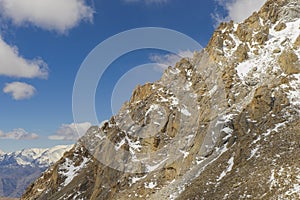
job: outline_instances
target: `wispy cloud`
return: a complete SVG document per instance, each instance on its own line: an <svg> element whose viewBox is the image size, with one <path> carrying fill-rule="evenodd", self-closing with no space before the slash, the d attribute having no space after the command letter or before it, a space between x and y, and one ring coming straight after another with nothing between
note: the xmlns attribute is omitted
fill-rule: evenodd
<svg viewBox="0 0 300 200"><path fill-rule="evenodd" d="M7 94L11 94L11 95L14 100L18 100L29 99L36 93L36 89L33 86L23 82L14 82L10 83L7 83L3 89L3 92Z"/></svg>
<svg viewBox="0 0 300 200"><path fill-rule="evenodd" d="M226 14L224 15L220 12L216 12L212 14L213 19L215 20L217 24L218 24L223 21L227 21L232 20L236 22L241 22L251 15L254 12L259 10L264 4L267 0L215 0L218 4L220 6L225 10Z"/></svg>
<svg viewBox="0 0 300 200"><path fill-rule="evenodd" d="M4 139L21 140L33 140L38 138L39 136L35 133L30 133L25 130L21 128L17 128L19 129L15 129L9 132L5 133L4 132L0 130L0 139Z"/></svg>
<svg viewBox="0 0 300 200"><path fill-rule="evenodd" d="M48 30L53 30L61 33L65 33L65 32L79 24L81 20L92 21L94 12L93 8L87 5L84 0L0 0L0 12L3 17L11 20L15 25L20 26L31 24L38 27Z"/></svg>
<svg viewBox="0 0 300 200"><path fill-rule="evenodd" d="M179 55L173 54L151 54L149 58L151 61L157 63L157 65L160 69L158 70L163 70L163 71L169 67L170 66L174 67L176 63L180 61L183 58L192 58L193 56L193 52L186 50L188 51L181 51L177 54Z"/></svg>
<svg viewBox="0 0 300 200"><path fill-rule="evenodd" d="M48 137L51 140L60 140L75 141L85 134L87 130L91 127L91 123L87 122L83 123L78 123L64 124L57 130L55 134Z"/></svg>
<svg viewBox="0 0 300 200"><path fill-rule="evenodd" d="M0 75L9 76L9 77L26 78L46 78L48 75L48 71L47 66L44 61L40 59L28 60L19 55L18 49L17 47L8 45L0 36Z"/></svg>

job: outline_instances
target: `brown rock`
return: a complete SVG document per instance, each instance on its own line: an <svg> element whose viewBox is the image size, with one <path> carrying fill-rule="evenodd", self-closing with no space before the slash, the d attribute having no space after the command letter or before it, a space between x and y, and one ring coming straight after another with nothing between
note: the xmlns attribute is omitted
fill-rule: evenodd
<svg viewBox="0 0 300 200"><path fill-rule="evenodd" d="M281 68L284 72L285 73L289 75L291 74L300 73L300 65L298 56L296 55L294 51L290 50L286 50L279 56L278 61L278 62Z"/></svg>
<svg viewBox="0 0 300 200"><path fill-rule="evenodd" d="M299 34L294 44L294 48L297 49L300 47L300 36Z"/></svg>
<svg viewBox="0 0 300 200"><path fill-rule="evenodd" d="M278 23L280 24L276 25L274 29L277 31L281 31L285 29L287 27L286 24L281 22L282 23Z"/></svg>
<svg viewBox="0 0 300 200"><path fill-rule="evenodd" d="M130 100L130 102L134 102L143 100L144 99L150 94L151 94L151 89L152 85L149 83L148 83L143 86L138 85L137 87L134 91Z"/></svg>
<svg viewBox="0 0 300 200"><path fill-rule="evenodd" d="M238 62L242 62L248 58L249 47L246 45L242 44L240 45L239 45L235 53L236 54L234 54L237 59Z"/></svg>
<svg viewBox="0 0 300 200"><path fill-rule="evenodd" d="M281 52L281 49L280 48L276 48L273 52L273 53L277 53L276 54Z"/></svg>
<svg viewBox="0 0 300 200"><path fill-rule="evenodd" d="M244 23L246 23L250 29L253 29L253 31L259 31L261 28L260 18L257 12L255 12L247 19L246 19Z"/></svg>
<svg viewBox="0 0 300 200"><path fill-rule="evenodd" d="M239 24L237 29L236 34L238 36L239 40L241 40L243 42L249 42L252 38L252 30L248 28L250 27L247 26L247 24Z"/></svg>
<svg viewBox="0 0 300 200"><path fill-rule="evenodd" d="M269 36L269 29L270 28L266 27L264 28L254 36L254 40L260 45L262 45L268 40Z"/></svg>

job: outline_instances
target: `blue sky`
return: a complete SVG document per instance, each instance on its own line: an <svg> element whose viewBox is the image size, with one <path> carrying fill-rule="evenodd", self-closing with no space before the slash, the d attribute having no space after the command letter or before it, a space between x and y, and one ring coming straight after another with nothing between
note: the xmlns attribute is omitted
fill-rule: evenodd
<svg viewBox="0 0 300 200"><path fill-rule="evenodd" d="M0 91L0 150L9 151L33 147L47 147L59 144L67 144L72 143L72 136L74 129L72 110L72 91L77 72L81 64L92 49L101 42L114 35L127 30L143 27L161 27L175 30L187 35L202 45L206 46L218 21L232 19L238 21L244 19L246 14L240 10L254 10L264 2L263 0L256 0L249 4L250 0L231 1L193 0L184 1L180 0L99 0L95 1L71 0L40 0L44 4L48 3L48 6L36 3L36 0L23 1L9 0L2 0L0 4ZM133 67L154 61L168 64L174 62L174 58L164 51L147 49L130 53L120 57L108 68L102 81L105 86L105 91L97 91L96 101L97 115L100 121L109 118L112 113L110 105L112 92L118 81L114 96L114 106L118 107L130 94L125 90L131 91L135 84L156 80L161 74L160 70L147 72L148 76L143 76L144 71L131 71ZM80 125L83 131L88 127L89 123L85 123ZM120 78L131 69L128 77ZM140 73L139 78L134 79L136 73ZM125 82L128 83L127 88L122 88Z"/></svg>

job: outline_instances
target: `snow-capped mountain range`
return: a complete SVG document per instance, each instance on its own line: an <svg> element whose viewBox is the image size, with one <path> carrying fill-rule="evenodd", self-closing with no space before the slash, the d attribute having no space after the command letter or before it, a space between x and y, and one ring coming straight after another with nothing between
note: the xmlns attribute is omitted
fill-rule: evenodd
<svg viewBox="0 0 300 200"><path fill-rule="evenodd" d="M72 145L61 145L50 148L42 149L37 148L27 149L26 149L19 151L14 152L6 153L0 150L0 166L8 166L8 167L12 165L16 166L17 165L21 166L44 167L48 167L54 163L61 158L64 152L71 149Z"/></svg>
<svg viewBox="0 0 300 200"><path fill-rule="evenodd" d="M24 192L25 188L50 166L60 159L64 153L72 148L72 145L61 145L50 148L42 149L36 148L26 149L19 151L14 152L6 153L0 150L0 197L20 197L23 192Z"/></svg>

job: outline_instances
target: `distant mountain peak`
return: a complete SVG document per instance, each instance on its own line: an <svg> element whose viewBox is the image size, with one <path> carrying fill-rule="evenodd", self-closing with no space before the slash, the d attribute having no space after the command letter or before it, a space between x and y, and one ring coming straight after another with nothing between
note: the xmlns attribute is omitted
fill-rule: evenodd
<svg viewBox="0 0 300 200"><path fill-rule="evenodd" d="M34 180L47 168L53 164L61 158L65 152L71 149L73 145L61 145L50 148L43 149L39 148L26 149L19 151L7 153L4 152L0 153L0 197L4 196L7 197L20 197L23 192L28 185Z"/></svg>
<svg viewBox="0 0 300 200"><path fill-rule="evenodd" d="M55 147L47 148L38 148L24 149L19 151L7 153L3 153L2 156L2 162L9 159L12 161L14 160L18 165L26 165L43 167L47 167L51 165L55 162L61 157L64 152L72 148L72 145L60 145Z"/></svg>

